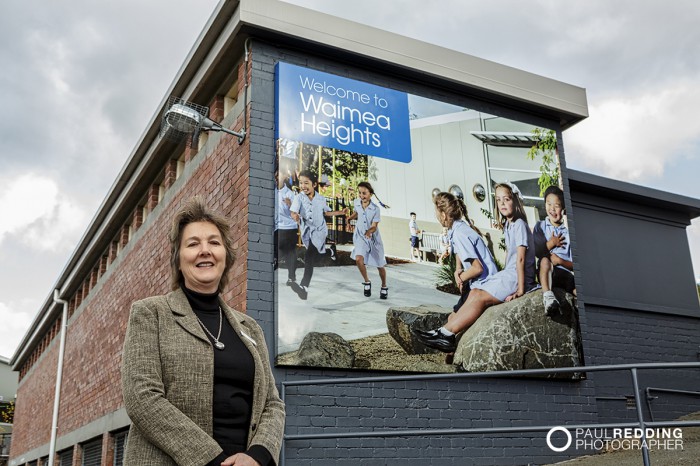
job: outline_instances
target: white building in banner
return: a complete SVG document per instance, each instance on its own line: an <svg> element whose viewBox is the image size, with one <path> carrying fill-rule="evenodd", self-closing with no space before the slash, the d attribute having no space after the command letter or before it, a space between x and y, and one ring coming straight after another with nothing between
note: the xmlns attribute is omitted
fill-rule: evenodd
<svg viewBox="0 0 700 466"><path fill-rule="evenodd" d="M496 245L500 240L501 232L493 228L489 215L493 217L493 201L492 184L504 181L514 182L523 194L531 227L543 216L543 204L538 185L540 161L527 159L527 152L536 140L532 133L535 126L471 110L411 119L411 140L412 162L408 164L372 157L376 170L375 190L380 194L392 193L385 201L392 209L382 211L382 232L387 256L406 257L407 224L410 212L416 212L420 229L433 234L440 234L441 227L437 221L431 195L433 190L461 192L472 220L483 233L488 232ZM493 252L499 260L503 259L503 251L496 247Z"/></svg>

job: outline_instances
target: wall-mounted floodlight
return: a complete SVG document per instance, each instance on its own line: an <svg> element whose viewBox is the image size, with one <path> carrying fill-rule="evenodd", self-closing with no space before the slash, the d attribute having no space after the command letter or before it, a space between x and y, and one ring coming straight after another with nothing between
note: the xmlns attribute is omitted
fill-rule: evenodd
<svg viewBox="0 0 700 466"><path fill-rule="evenodd" d="M201 131L221 131L238 137L238 144L242 143L246 135L245 131L241 132L234 131L226 128L208 118L209 111L208 107L185 101L179 98L170 96L161 119L161 125L160 136L174 142L180 142L191 134L193 145L197 140Z"/></svg>

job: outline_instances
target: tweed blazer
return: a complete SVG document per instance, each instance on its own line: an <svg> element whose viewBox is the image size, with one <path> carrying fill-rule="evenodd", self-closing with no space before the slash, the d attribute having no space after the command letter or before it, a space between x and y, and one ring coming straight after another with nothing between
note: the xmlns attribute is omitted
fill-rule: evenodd
<svg viewBox="0 0 700 466"><path fill-rule="evenodd" d="M168 465L195 466L205 465L223 451L213 438L213 410L214 350L212 344L203 331L183 291L179 289L166 295L151 297L134 303L131 310L124 346L122 372L122 385L125 407L132 423L127 442L124 465L132 466L164 466ZM284 405L278 394L271 370L267 348L262 330L254 319L232 309L220 300L225 316L252 355L255 367L252 411L247 445L261 445L270 452L276 464L279 460L285 417Z"/></svg>

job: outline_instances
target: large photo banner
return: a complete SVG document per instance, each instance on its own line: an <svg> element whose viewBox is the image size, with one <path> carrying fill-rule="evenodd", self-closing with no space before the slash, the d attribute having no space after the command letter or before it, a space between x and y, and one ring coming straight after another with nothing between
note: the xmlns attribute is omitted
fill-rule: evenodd
<svg viewBox="0 0 700 466"><path fill-rule="evenodd" d="M575 274L555 131L522 122L290 64L276 64L275 126L277 147L275 229L276 253L276 365L286 366L420 372L487 371L584 366L576 301Z"/></svg>
<svg viewBox="0 0 700 466"><path fill-rule="evenodd" d="M298 141L348 152L386 158L402 162L410 162L411 158L407 94L401 92L285 63L278 63L276 70L276 93L278 105L275 116L278 139Z"/></svg>

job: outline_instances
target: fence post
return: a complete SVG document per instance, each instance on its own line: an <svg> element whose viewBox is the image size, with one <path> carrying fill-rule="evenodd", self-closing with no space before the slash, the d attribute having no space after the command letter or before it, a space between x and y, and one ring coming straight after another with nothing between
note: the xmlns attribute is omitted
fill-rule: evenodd
<svg viewBox="0 0 700 466"><path fill-rule="evenodd" d="M286 448L286 442L284 432L283 437L281 444L281 449L280 453L279 466L286 466L286 456L285 452ZM280 385L280 397L284 406L286 411L286 386L283 381ZM285 429L286 431L286 426Z"/></svg>
<svg viewBox="0 0 700 466"><path fill-rule="evenodd" d="M639 424L642 432L642 453L644 466L650 466L650 460L645 429L645 422L644 422L639 391L639 387L637 373L637 367L630 368L633 382L635 402Z"/></svg>

